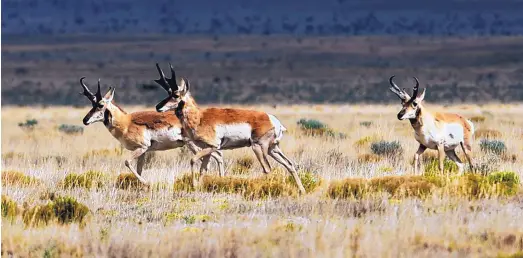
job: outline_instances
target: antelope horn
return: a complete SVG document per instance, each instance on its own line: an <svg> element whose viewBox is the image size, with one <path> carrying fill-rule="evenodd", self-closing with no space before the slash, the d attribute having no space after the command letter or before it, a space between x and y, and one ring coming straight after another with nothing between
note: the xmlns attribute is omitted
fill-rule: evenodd
<svg viewBox="0 0 523 258"><path fill-rule="evenodd" d="M86 85L83 80L87 77L83 77L80 79L80 83L83 89L83 92L79 94L82 94L88 98L92 103L94 103L96 102L96 98L94 94L88 89L87 85Z"/></svg>
<svg viewBox="0 0 523 258"><path fill-rule="evenodd" d="M393 80L395 76L391 76L389 80L391 87L389 87L389 90L394 93L402 100L406 101L409 97L405 90L401 90L394 82Z"/></svg>
<svg viewBox="0 0 523 258"><path fill-rule="evenodd" d="M416 84L413 89L413 94L412 98L416 98L419 90L419 82L417 78L416 77L412 77L415 79L416 83Z"/></svg>
<svg viewBox="0 0 523 258"><path fill-rule="evenodd" d="M158 63L156 63L156 67L159 73L160 77L159 79L155 80L154 81L164 88L169 94L173 91L172 90L169 83L168 82L163 72Z"/></svg>
<svg viewBox="0 0 523 258"><path fill-rule="evenodd" d="M95 97L96 95L96 101L100 101L102 98L101 92L100 88L101 88L100 82L100 78L99 77L97 87L97 91Z"/></svg>
<svg viewBox="0 0 523 258"><path fill-rule="evenodd" d="M170 68L171 72L171 78L166 80L168 81L170 88L171 86L172 91L177 91L179 90L179 86L177 84L176 80L176 76L175 72L171 63L169 63Z"/></svg>

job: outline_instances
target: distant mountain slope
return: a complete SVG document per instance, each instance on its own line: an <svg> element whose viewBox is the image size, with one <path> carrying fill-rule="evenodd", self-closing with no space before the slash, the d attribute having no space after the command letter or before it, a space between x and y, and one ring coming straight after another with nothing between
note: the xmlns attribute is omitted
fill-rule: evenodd
<svg viewBox="0 0 523 258"><path fill-rule="evenodd" d="M424 87L428 88L427 101L445 103L473 102L478 103L496 101L500 102L523 101L523 36L497 37L431 37L409 36L331 36L327 37L299 36L178 36L116 36L84 35L80 36L12 36L2 41L2 104L32 105L45 104L87 105L86 100L80 94L79 77L86 76L89 85L95 86L97 78L101 78L103 87L115 86L118 103L153 105L165 96L165 92L151 80L159 78L154 65L158 61L166 70L168 62L172 62L179 75L190 79L194 94L200 103L341 103L398 102L397 98L388 91L388 78L392 75L397 75L398 85L409 88L413 86L412 76L417 76Z"/></svg>
<svg viewBox="0 0 523 258"><path fill-rule="evenodd" d="M523 1L515 0L445 0L431 1L409 0L304 0L282 1L269 0L265 1L226 0L212 1L193 0L189 1L100 0L2 0L2 35L20 34L27 35L45 34L50 35L87 33L96 34L210 34L214 35L233 34L250 34L265 35L278 34L307 35L490 35L523 35Z"/></svg>

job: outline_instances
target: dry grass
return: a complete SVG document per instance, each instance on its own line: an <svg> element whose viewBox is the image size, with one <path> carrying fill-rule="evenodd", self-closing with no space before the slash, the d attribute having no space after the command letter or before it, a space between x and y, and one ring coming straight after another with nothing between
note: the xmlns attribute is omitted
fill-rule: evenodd
<svg viewBox="0 0 523 258"><path fill-rule="evenodd" d="M87 110L64 107L38 109L6 107L2 109L2 256L117 256L138 257L149 256L236 257L341 257L354 256L377 257L438 257L455 256L508 257L522 252L523 213L521 184L523 160L517 155L523 151L522 105L449 106L445 109L469 117L492 114L477 126L478 130L492 128L500 132L496 139L505 142L506 151L501 156L481 151L477 140L473 145L473 160L487 175L455 176L452 163L445 163L450 173L441 176L435 169L435 151L426 151L423 161L427 176L413 176L412 157L418 146L408 125L396 119L397 106L324 106L311 105L280 107L259 106L254 108L275 114L289 130L282 141L282 149L297 165L308 194L297 197L295 184L282 167L271 161L273 172L264 176L250 148L224 152L229 177L219 178L215 165L202 179L199 189L192 189L187 152L181 149L156 153L142 174L150 186L141 185L132 174L128 173L123 161L128 155L100 124L86 127L83 135L66 135L56 132L56 124L80 124ZM301 118L322 120L337 132L345 134L345 138L320 137L303 134L296 123ZM404 154L394 158L370 155L372 143L381 140L400 143ZM20 129L16 123L33 118L39 120L38 127L29 133ZM62 208L56 214L57 199L69 197L68 201L60 202ZM364 121L372 121L371 126L361 125ZM438 106L430 106L434 110L443 110ZM133 106L129 111L141 109Z"/></svg>

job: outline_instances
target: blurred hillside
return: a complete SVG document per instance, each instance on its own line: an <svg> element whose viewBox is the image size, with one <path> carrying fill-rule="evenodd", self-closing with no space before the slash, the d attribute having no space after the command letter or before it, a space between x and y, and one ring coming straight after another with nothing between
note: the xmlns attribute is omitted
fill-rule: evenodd
<svg viewBox="0 0 523 258"><path fill-rule="evenodd" d="M428 89L427 100L441 103L462 102L523 101L523 37L483 37L451 38L390 36L330 37L258 36L224 36L220 37L194 36L155 36L111 37L91 36L57 37L42 39L38 37L10 38L2 40L2 94L3 104L60 104L87 105L87 101L80 94L79 77L86 76L90 85L95 86L97 78L101 78L103 87L117 86L116 100L123 103L153 105L163 98L166 93L151 80L158 78L154 63L160 62L167 71L167 63L172 62L179 76L189 77L195 95L201 103L333 103L398 102L397 98L388 91L388 78L392 75L397 75L397 82L403 87L413 87L412 76L417 76Z"/></svg>
<svg viewBox="0 0 523 258"><path fill-rule="evenodd" d="M523 33L523 2L518 0L449 0L429 1L407 0L326 0L322 1L310 0L277 1L265 0L222 0L218 1L200 0L184 1L103 0L2 0L2 34L52 35L84 33L103 34L209 34L213 35L234 34L247 34L270 35L274 34L311 35L395 35L399 34L420 35L513 35Z"/></svg>

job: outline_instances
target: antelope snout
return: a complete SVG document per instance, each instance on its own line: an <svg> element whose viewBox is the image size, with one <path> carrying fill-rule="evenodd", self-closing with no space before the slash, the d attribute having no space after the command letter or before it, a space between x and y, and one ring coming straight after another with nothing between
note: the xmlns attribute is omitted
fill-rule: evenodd
<svg viewBox="0 0 523 258"><path fill-rule="evenodd" d="M403 110L401 111L397 114L398 121L399 120L403 120L404 114L405 116L405 111Z"/></svg>

